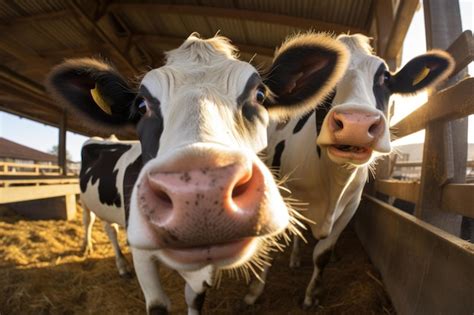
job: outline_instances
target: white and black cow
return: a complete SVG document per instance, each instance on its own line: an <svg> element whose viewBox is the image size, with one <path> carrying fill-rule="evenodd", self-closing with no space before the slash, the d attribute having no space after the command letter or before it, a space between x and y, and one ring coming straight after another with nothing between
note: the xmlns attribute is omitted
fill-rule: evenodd
<svg viewBox="0 0 474 315"><path fill-rule="evenodd" d="M413 59L396 73L389 73L385 62L373 54L368 38L360 34L339 36L338 40L350 50L351 57L347 70L331 95L315 110L299 118L292 118L285 124L271 124L269 131L269 164L278 169L281 175L290 177L286 184L293 197L308 204L308 209L303 214L316 224L310 225L313 235L318 241L313 253L314 271L306 290L303 307L313 306L323 269L329 260L331 251L342 231L353 216L360 202L363 188L368 178L370 164L378 157L391 153L391 142L388 121L389 98L393 94L412 94L434 85L444 79L452 72L453 60L447 53L438 50L429 52ZM245 299L246 304L253 304L264 289L264 282L254 281ZM290 267L297 267L300 263L297 237L295 239L290 260ZM266 267L261 278L266 279L269 267Z"/></svg>
<svg viewBox="0 0 474 315"><path fill-rule="evenodd" d="M219 36L204 40L193 34L178 48L167 53L165 66L147 72L136 90L111 66L101 61L89 59L68 60L54 69L49 77L49 89L85 124L99 124L112 131L130 124L135 125L140 141L136 143L92 140L84 146L81 186L87 207L108 222L127 224L128 241L131 247L135 270L146 300L148 313L166 313L171 303L162 289L155 264L157 260L177 270L186 280L185 297L191 313L199 313L207 287L213 284L217 270L245 267L253 268L251 264L261 264L262 257L275 237L281 234L294 221L269 170L256 155L267 147L267 130L269 118L287 118L310 111L332 90L347 66L348 53L346 47L327 35L309 33L290 38L277 50L268 74L262 78L253 66L236 58L236 49L226 38Z"/></svg>

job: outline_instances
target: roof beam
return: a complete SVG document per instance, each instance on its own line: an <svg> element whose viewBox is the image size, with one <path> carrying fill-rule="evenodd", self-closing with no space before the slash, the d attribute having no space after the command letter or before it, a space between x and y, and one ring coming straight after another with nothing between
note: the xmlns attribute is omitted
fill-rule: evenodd
<svg viewBox="0 0 474 315"><path fill-rule="evenodd" d="M303 29L312 29L318 31L334 32L337 34L346 32L367 34L367 30L317 20L266 12L240 9L235 9L214 7L186 5L173 5L153 3L113 3L108 6L108 10L114 12L125 12L131 10L141 10L147 12L157 12L161 14L192 15L196 16L224 18L258 22L288 26Z"/></svg>
<svg viewBox="0 0 474 315"><path fill-rule="evenodd" d="M48 102L50 101L45 90L43 86L32 81L3 66L0 66L0 82L13 86L22 91L33 96L43 100L44 101Z"/></svg>
<svg viewBox="0 0 474 315"><path fill-rule="evenodd" d="M34 22L49 20L55 19L59 19L63 18L70 17L72 12L71 11L66 9L67 10L62 10L56 11L40 14L28 16L15 17L4 19L2 20L1 25L9 25L28 24Z"/></svg>
<svg viewBox="0 0 474 315"><path fill-rule="evenodd" d="M121 63L130 70L133 74L137 74L137 69L130 60L131 58L119 48L117 44L113 39L108 36L106 31L102 29L102 27L86 14L82 8L74 1L70 1L69 3L74 12L75 12L86 28L94 31L97 36L109 46L115 53L119 58Z"/></svg>
<svg viewBox="0 0 474 315"><path fill-rule="evenodd" d="M393 24L389 37L387 41L387 45L383 57L386 59L397 59L399 53L403 44L406 35L414 15L419 4L419 0L406 0L400 2Z"/></svg>

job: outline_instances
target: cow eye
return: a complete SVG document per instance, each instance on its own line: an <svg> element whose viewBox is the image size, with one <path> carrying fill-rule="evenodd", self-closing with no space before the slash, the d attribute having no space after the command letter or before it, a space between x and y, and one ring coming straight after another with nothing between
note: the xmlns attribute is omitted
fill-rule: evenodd
<svg viewBox="0 0 474 315"><path fill-rule="evenodd" d="M390 73L387 71L384 72L384 73L380 75L376 83L377 83L377 85L381 86L387 83L390 79Z"/></svg>
<svg viewBox="0 0 474 315"><path fill-rule="evenodd" d="M143 116L144 115L145 115L147 111L147 107L145 99L143 99L139 102L138 106L138 110L139 114Z"/></svg>
<svg viewBox="0 0 474 315"><path fill-rule="evenodd" d="M266 96L265 89L264 87L258 87L256 90L255 96L255 100L260 104L262 104L264 101Z"/></svg>

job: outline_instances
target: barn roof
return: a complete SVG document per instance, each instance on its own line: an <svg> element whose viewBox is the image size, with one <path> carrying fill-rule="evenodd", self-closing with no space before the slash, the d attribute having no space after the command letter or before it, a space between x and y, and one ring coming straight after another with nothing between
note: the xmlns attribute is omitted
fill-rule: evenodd
<svg viewBox="0 0 474 315"><path fill-rule="evenodd" d="M159 66L162 62L164 51L175 48L192 32L197 31L204 37L212 37L218 30L223 35L229 37L240 50L242 59L249 60L255 55L253 62L257 64L268 64L275 48L286 36L299 31L310 29L338 34L345 32L367 34L378 39L376 46L380 56L396 59L399 54L402 42L419 0L389 1L365 0L338 0L324 1L302 0L180 0L144 1L120 0L83 0L67 1L57 0L39 1L19 0L0 3L0 109L49 124L58 125L63 109L45 92L43 81L50 68L65 58L91 56L102 56L112 61L120 70L129 75L137 75L150 68ZM75 117L67 117L68 130L91 135L92 129L85 129ZM135 138L134 131L127 129L116 132L120 139ZM95 134L105 136L100 130L94 130Z"/></svg>
<svg viewBox="0 0 474 315"><path fill-rule="evenodd" d="M57 156L40 151L17 143L7 139L0 137L0 158L7 158L25 160L29 160L45 162L50 162L57 163L58 159Z"/></svg>

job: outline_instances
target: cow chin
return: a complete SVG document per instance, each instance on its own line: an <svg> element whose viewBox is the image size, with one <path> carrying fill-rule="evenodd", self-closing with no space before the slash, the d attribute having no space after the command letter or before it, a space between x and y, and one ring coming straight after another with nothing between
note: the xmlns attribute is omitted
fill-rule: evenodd
<svg viewBox="0 0 474 315"><path fill-rule="evenodd" d="M351 148L345 149L350 146L338 145L327 145L326 148L328 156L333 163L338 164L350 164L356 166L361 166L366 165L371 163L373 159L373 149L369 147L358 147L353 149Z"/></svg>
<svg viewBox="0 0 474 315"><path fill-rule="evenodd" d="M192 271L200 269L210 265L220 269L227 269L236 268L244 264L255 256L260 247L261 241L259 237L252 237L241 240L222 244L217 244L206 246L195 247L186 249L163 249L158 251L157 255L160 260L171 268L182 271Z"/></svg>

